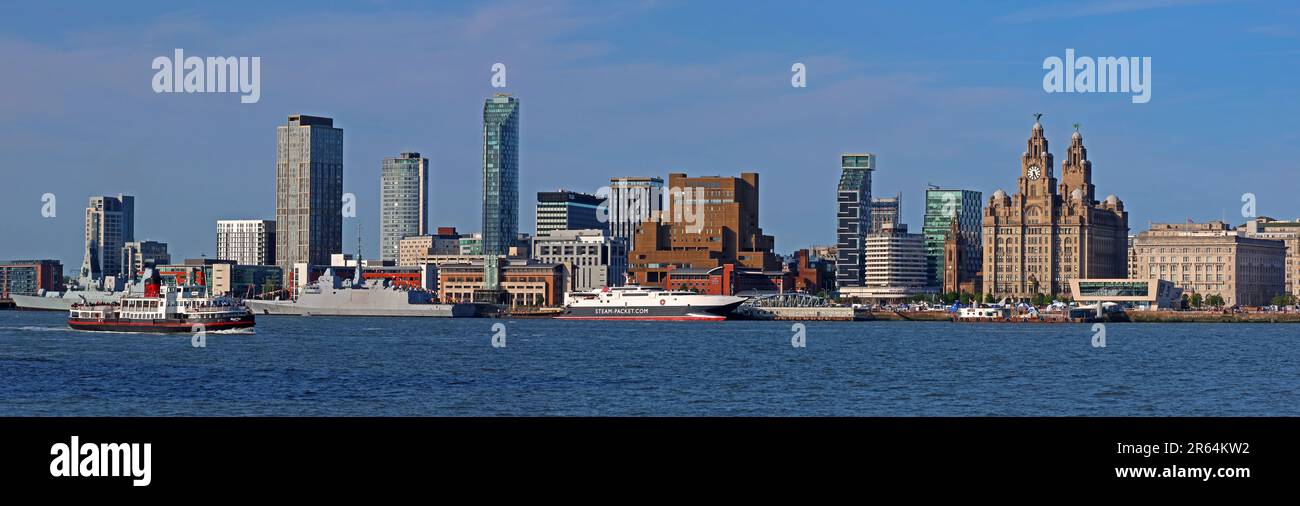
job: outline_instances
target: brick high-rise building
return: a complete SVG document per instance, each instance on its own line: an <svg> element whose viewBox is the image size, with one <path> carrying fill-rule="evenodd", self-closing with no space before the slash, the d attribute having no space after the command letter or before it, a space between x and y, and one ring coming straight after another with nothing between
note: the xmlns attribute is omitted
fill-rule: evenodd
<svg viewBox="0 0 1300 506"><path fill-rule="evenodd" d="M759 224L759 174L743 172L740 177L690 177L681 173L669 174L668 185L670 189L665 209L659 213L659 219L641 223L635 238L635 247L629 254L629 272L638 284L660 286L669 270L676 268L712 268L727 264L766 271L780 271L781 263L773 252L774 238L764 234Z"/></svg>
<svg viewBox="0 0 1300 506"><path fill-rule="evenodd" d="M1012 196L1001 190L995 192L983 213L984 241L983 270L985 291L995 297L1029 298L1039 294L1069 296L1071 278L1125 278L1127 273L1127 214L1121 201L1112 194L1100 202L1095 199L1090 162L1080 134L1076 128L1062 166L1062 177L1058 186L1053 170L1053 160L1041 123L1035 121L1022 158L1016 193Z"/></svg>

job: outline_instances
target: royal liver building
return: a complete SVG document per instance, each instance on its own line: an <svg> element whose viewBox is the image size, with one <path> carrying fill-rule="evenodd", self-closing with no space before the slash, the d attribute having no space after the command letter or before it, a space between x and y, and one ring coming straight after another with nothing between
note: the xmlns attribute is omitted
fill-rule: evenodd
<svg viewBox="0 0 1300 506"><path fill-rule="evenodd" d="M999 189L992 195L982 217L985 251L983 264L984 290L995 297L1029 298L1038 294L1071 297L1069 280L1076 278L1125 278L1127 274L1127 214L1121 201L1113 194L1100 201L1096 200L1091 177L1091 165L1076 125L1062 170L1059 186L1053 171L1054 160L1040 122L1036 121L1021 161L1021 172L1014 197Z"/></svg>

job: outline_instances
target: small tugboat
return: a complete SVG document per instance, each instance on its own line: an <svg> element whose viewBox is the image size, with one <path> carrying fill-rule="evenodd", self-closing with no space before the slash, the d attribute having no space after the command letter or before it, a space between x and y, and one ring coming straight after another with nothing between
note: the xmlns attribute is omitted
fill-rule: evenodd
<svg viewBox="0 0 1300 506"><path fill-rule="evenodd" d="M114 303L75 304L69 311L68 326L75 330L94 331L159 333L212 331L251 328L256 323L253 314L236 300L225 297L207 297L205 287L184 287L162 286L156 274L151 271L147 274L143 296L127 296Z"/></svg>

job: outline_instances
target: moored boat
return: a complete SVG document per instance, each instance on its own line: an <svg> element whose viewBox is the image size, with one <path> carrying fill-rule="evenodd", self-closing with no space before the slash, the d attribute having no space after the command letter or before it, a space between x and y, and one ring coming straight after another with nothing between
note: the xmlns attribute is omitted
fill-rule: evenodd
<svg viewBox="0 0 1300 506"><path fill-rule="evenodd" d="M679 321L717 321L724 320L747 299L743 297L699 294L693 292L671 291L655 288L632 285L620 287L608 287L598 291L584 292L571 292L566 295L566 303L561 314L555 319L584 320L656 320Z"/></svg>

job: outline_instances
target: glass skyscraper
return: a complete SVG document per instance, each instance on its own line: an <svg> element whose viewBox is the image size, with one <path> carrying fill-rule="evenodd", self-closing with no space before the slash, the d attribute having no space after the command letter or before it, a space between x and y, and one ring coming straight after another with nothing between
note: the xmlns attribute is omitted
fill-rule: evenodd
<svg viewBox="0 0 1300 506"><path fill-rule="evenodd" d="M875 166L875 156L868 153L860 154L845 154L841 156L841 174L837 194L837 237L836 286L841 288L848 287L862 287L865 282L865 239L871 228L871 174Z"/></svg>
<svg viewBox="0 0 1300 506"><path fill-rule="evenodd" d="M982 267L982 195L979 191L965 190L930 189L926 191L923 231L927 261L927 275L930 285L936 287L944 286L945 259L944 252L945 241L951 232L953 222L957 221L957 231L961 235L964 248L961 255L960 277L966 279L973 278Z"/></svg>
<svg viewBox="0 0 1300 506"><path fill-rule="evenodd" d="M428 230L427 210L428 206L428 159L423 157L417 152L408 152L394 158L385 158L381 165L381 189L380 242L381 260L394 261L398 260L399 242L404 238L410 236L425 235Z"/></svg>
<svg viewBox="0 0 1300 506"><path fill-rule="evenodd" d="M296 262L311 265L330 265L330 255L342 252L343 130L334 127L331 118L302 115L289 116L287 124L277 127L276 200L276 263L286 275L286 284Z"/></svg>
<svg viewBox="0 0 1300 506"><path fill-rule="evenodd" d="M482 249L484 255L504 255L517 240L519 201L518 188L519 100L507 94L499 93L485 101L483 130Z"/></svg>

